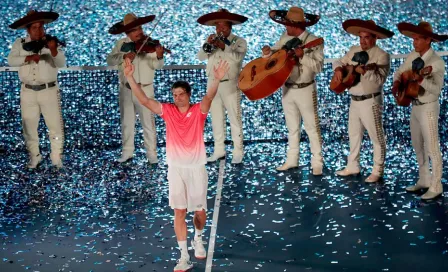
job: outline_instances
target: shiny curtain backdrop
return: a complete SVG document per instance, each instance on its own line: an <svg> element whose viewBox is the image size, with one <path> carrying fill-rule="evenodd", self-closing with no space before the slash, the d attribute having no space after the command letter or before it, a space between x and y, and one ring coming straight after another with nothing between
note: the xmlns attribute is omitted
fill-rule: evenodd
<svg viewBox="0 0 448 272"><path fill-rule="evenodd" d="M126 13L133 12L138 16L153 14L158 16L166 12L164 17L151 35L156 39L160 39L163 44L173 49L173 54L168 56L166 64L180 65L201 64L196 58L196 54L206 37L213 32L213 28L200 25L196 22L197 18L206 13L214 11L222 7L250 18L245 24L234 27L233 31L247 40L249 50L245 60L247 62L259 56L261 47L266 44L272 45L285 28L269 19L268 11L272 9L285 9L300 2L271 0L255 1L177 1L173 0L137 1L97 1L75 0L71 1L54 1L53 10L60 13L60 18L48 26L48 32L67 41L67 62L69 66L106 66L106 56L120 36L111 36L107 31L112 24L121 20ZM340 0L318 1L304 0L299 3L306 12L321 15L321 21L309 30L325 39L325 58L334 58L342 56L357 39L345 33L341 26L343 21L350 18L373 19L379 24L395 32L396 36L385 41L380 41L379 45L392 54L406 54L412 49L411 40L399 34L395 24L404 21L416 23L420 20L426 20L433 24L435 31L448 34L448 12L446 8L446 0L406 1L354 0ZM25 14L30 9L49 10L53 1L43 1L3 0L0 12L5 23L0 26L0 66L7 66L6 57L13 42L19 35L24 35L24 31L9 30L8 25ZM436 51L448 51L448 44L435 44ZM155 23L151 23L144 26L145 32L149 31Z"/></svg>

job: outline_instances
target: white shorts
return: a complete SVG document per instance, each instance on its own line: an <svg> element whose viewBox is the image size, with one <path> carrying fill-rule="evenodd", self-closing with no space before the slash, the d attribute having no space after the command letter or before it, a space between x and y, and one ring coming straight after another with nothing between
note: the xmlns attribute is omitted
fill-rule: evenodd
<svg viewBox="0 0 448 272"><path fill-rule="evenodd" d="M207 210L207 202L208 174L204 165L192 168L184 168L173 166L168 166L168 172L167 176L169 185L169 204L172 209L187 209L188 212L195 211Z"/></svg>

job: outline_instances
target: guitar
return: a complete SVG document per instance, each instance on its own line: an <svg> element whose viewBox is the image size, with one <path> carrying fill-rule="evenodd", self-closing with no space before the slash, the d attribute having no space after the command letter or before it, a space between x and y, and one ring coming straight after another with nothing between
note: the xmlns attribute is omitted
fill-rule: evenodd
<svg viewBox="0 0 448 272"><path fill-rule="evenodd" d="M357 72L354 70L360 65L346 65L341 67L342 69L342 80L337 80L334 74L330 83L330 90L331 90L337 94L341 94L342 93L347 89L349 89L354 86L360 82L360 77L361 75ZM371 63L364 66L365 71L372 70L377 70L379 66L375 63Z"/></svg>
<svg viewBox="0 0 448 272"><path fill-rule="evenodd" d="M413 99L417 98L421 87L418 80L416 79L418 75L425 77L431 74L432 70L432 66L428 66L416 72L412 70L405 71L401 75L401 79L399 87L397 92L392 92L397 103L397 105L406 107L410 105Z"/></svg>
<svg viewBox="0 0 448 272"><path fill-rule="evenodd" d="M294 50L281 49L272 54L269 58L260 57L248 63L242 70L239 76L238 83L238 88L252 101L262 99L271 95L283 85L289 77L297 61L294 54ZM319 38L304 45L298 47L304 49L309 49L320 45L324 42L323 38Z"/></svg>

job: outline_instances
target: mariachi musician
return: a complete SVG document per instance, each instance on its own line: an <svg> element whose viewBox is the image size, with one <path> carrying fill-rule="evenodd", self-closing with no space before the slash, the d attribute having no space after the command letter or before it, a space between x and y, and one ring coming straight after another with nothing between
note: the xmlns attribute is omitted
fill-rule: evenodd
<svg viewBox="0 0 448 272"><path fill-rule="evenodd" d="M413 45L415 50L409 54L405 61L394 74L393 93L396 98L401 86L402 76L411 72L414 81L419 85L419 91L417 96L412 101L412 108L410 124L412 144L415 150L419 169L419 179L415 185L407 187L405 191L412 192L419 192L422 190L427 189L426 193L421 196L423 200L433 199L441 195L443 191L441 179L443 170L442 163L442 159L439 142L438 122L440 110L439 97L444 83L445 67L445 62L431 47L432 42L441 42L448 39L448 35L439 35L433 32L432 26L427 22L421 22L417 25L403 22L397 25L400 32L404 35L413 39ZM427 76L423 76L420 72L423 68L418 67L431 67L431 71ZM432 176L429 167L429 159L431 160L432 166Z"/></svg>
<svg viewBox="0 0 448 272"><path fill-rule="evenodd" d="M125 33L127 37L117 41L114 48L107 58L107 64L113 66L118 64L120 85L119 90L119 102L121 122L122 140L123 147L121 156L117 162L125 162L132 158L135 148L134 141L136 114L137 112L143 129L144 143L146 150L146 154L149 164L154 164L158 163L156 147L156 134L155 121L153 113L140 103L133 93L123 73L121 65L125 59L130 59L133 63L135 67L134 77L145 93L149 98L154 98L154 81L155 69L161 69L164 64L163 54L165 49L159 44L157 40L153 40L144 34L141 26L155 20L155 15L142 17L138 17L131 12L125 15L123 20L115 24L109 29L109 33L114 35Z"/></svg>
<svg viewBox="0 0 448 272"><path fill-rule="evenodd" d="M276 169L279 171L283 171L293 168L298 167L301 123L302 117L304 122L305 130L309 137L311 146L312 158L311 162L313 175L322 175L323 161L321 149L322 142L317 105L317 89L315 79L316 74L321 72L324 60L323 49L323 45L307 49L303 49L295 46L290 46L290 43L299 43L304 45L318 38L306 30L306 27L312 26L318 22L320 16L309 14L305 14L302 8L296 7L291 7L288 11L282 10L273 10L269 12L269 17L277 23L282 24L286 26L286 32L281 36L279 41L273 47L265 46L262 49L263 57L268 58L272 55L272 51L278 50L287 47L293 47L297 61L290 76L283 86L283 96L282 101L288 132L288 143L289 147L286 160L284 164Z"/></svg>
<svg viewBox="0 0 448 272"><path fill-rule="evenodd" d="M372 20L349 19L343 23L344 30L351 34L359 37L359 45L352 46L347 54L333 63L334 75L336 81L341 83L346 66L352 65L356 67L353 72L359 74L359 81L349 88L351 99L349 114L349 130L350 154L347 160L347 166L342 170L336 172L337 175L342 176L356 175L360 173L360 163L359 165L361 143L366 129L373 144L374 165L371 174L365 181L370 183L379 181L383 177L385 160L386 146L382 120L383 96L383 86L386 80L390 70L390 55L386 52L376 45L377 39L384 39L392 37L394 33L384 28L379 26Z"/></svg>
<svg viewBox="0 0 448 272"><path fill-rule="evenodd" d="M208 13L197 19L199 24L216 27L216 33L209 36L197 54L198 59L202 61L207 60L207 66L206 71L208 78L207 87L214 82L213 68L222 60L228 61L230 68L226 76L222 79L218 89L218 93L213 100L210 111L211 111L212 126L214 142L214 151L212 155L206 159L211 162L224 158L226 153L224 144L226 131L226 126L225 109L230 120L231 134L234 147L232 154L232 163L237 164L242 162L244 153L243 146L243 132L241 114L241 92L237 87L237 81L242 66L242 62L247 51L247 44L246 40L232 33L232 26L243 23L249 18L238 14L232 13L225 9L220 9L216 12Z"/></svg>
<svg viewBox="0 0 448 272"><path fill-rule="evenodd" d="M63 166L61 157L63 152L64 138L64 125L62 117L59 86L57 79L58 68L66 66L66 59L64 53L59 45L64 45L58 39L45 33L44 25L54 21L60 16L54 12L39 12L32 9L26 16L14 22L9 27L13 29L26 29L28 36L24 38L18 38L14 43L8 58L9 65L13 67L20 67L19 72L20 81L22 82L20 94L21 113L24 137L26 146L29 153L30 159L27 167L31 169L36 168L42 160L39 148L38 126L41 113L49 130L51 149L50 157L53 166L60 168Z"/></svg>

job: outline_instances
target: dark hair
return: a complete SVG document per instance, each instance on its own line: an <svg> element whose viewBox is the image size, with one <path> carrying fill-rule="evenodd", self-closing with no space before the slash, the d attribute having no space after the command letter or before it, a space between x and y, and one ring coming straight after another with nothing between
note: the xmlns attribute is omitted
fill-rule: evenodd
<svg viewBox="0 0 448 272"><path fill-rule="evenodd" d="M191 87L189 83L185 81L176 81L172 86L172 88L173 90L177 88L181 88L184 89L187 94L191 94Z"/></svg>

